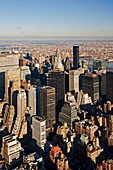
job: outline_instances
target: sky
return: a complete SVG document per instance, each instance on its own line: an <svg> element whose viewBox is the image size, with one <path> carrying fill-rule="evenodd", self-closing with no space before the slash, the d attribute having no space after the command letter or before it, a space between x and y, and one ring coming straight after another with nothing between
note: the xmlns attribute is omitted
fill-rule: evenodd
<svg viewBox="0 0 113 170"><path fill-rule="evenodd" d="M113 0L0 0L0 37L30 37L47 36L51 37L56 36L68 36L97 37L113 37Z"/></svg>

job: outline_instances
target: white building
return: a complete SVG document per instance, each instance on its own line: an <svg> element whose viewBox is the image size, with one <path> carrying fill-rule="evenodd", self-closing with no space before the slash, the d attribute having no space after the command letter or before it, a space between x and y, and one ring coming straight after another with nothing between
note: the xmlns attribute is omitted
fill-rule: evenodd
<svg viewBox="0 0 113 170"><path fill-rule="evenodd" d="M32 139L33 137L36 141L38 146L42 148L43 150L46 142L46 121L43 117L35 116L33 117L32 118Z"/></svg>
<svg viewBox="0 0 113 170"><path fill-rule="evenodd" d="M16 158L16 160L20 158L20 151L22 150L21 143L17 140L15 135L6 135L8 136L4 136L2 139L2 158L4 158L7 163L10 164L11 164L11 162L15 160Z"/></svg>
<svg viewBox="0 0 113 170"><path fill-rule="evenodd" d="M61 59L60 50L58 48L56 51L55 61L54 66L54 70L57 70L64 71L64 67L61 61Z"/></svg>
<svg viewBox="0 0 113 170"><path fill-rule="evenodd" d="M12 132L12 134L14 134L19 138L23 138L23 135L27 134L27 123L25 115L26 109L26 94L24 89L21 89L17 96L17 115L14 125Z"/></svg>
<svg viewBox="0 0 113 170"><path fill-rule="evenodd" d="M31 86L30 87L28 94L28 100L29 112L31 116L33 115L40 114L40 87L38 87L33 85Z"/></svg>
<svg viewBox="0 0 113 170"><path fill-rule="evenodd" d="M17 117L21 118L21 119L25 116L26 106L26 94L24 89L21 89L19 93L18 92L17 101Z"/></svg>
<svg viewBox="0 0 113 170"><path fill-rule="evenodd" d="M79 75L78 71L74 70L70 70L69 73L69 91L72 91L79 92Z"/></svg>
<svg viewBox="0 0 113 170"><path fill-rule="evenodd" d="M29 80L31 77L31 72L29 68L29 66L21 66L20 69L20 79L23 80Z"/></svg>

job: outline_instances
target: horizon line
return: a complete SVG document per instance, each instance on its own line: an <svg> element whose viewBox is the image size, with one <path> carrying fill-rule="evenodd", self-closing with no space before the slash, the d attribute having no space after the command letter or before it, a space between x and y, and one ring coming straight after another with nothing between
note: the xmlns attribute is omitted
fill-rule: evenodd
<svg viewBox="0 0 113 170"><path fill-rule="evenodd" d="M113 40L113 36L42 36L38 35L40 36L0 36L0 41L3 40L41 40L39 39L45 40L43 39L48 40Z"/></svg>

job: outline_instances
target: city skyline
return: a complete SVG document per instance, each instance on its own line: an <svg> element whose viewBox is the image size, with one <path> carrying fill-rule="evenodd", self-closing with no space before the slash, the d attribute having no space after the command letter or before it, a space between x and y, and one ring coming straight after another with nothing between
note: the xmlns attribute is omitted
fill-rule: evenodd
<svg viewBox="0 0 113 170"><path fill-rule="evenodd" d="M51 37L49 38L56 37L79 37L87 38L91 39L92 37L96 37L112 39L113 37L113 20L112 22L113 14L112 8L113 6L113 1L111 0L106 1L106 0L99 1L99 0L92 1L86 0L73 0L69 1L61 0L63 1L57 0L53 0L55 1L50 0L44 1L46 0L40 1L41 0L35 1L27 0L21 1L23 0L17 1L12 0L8 1L6 0L1 2L0 19L1 23L0 34L0 39L5 38L20 39L18 38L32 39L42 37Z"/></svg>

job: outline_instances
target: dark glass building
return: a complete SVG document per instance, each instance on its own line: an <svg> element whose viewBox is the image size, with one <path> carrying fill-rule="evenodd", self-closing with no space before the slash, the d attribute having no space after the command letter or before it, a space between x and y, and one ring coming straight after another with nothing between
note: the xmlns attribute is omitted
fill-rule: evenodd
<svg viewBox="0 0 113 170"><path fill-rule="evenodd" d="M55 94L55 88L48 86L43 86L45 87L41 87L40 94L40 108L41 116L44 116L46 119L46 128L51 128L56 121L56 109Z"/></svg>
<svg viewBox="0 0 113 170"><path fill-rule="evenodd" d="M64 102L65 88L65 75L64 71L59 71L53 70L55 71L50 71L48 75L48 85L55 88L56 92L56 111L57 113L56 117L58 121L58 117L59 111L60 111L62 107Z"/></svg>
<svg viewBox="0 0 113 170"><path fill-rule="evenodd" d="M74 69L78 69L79 67L79 46L73 46L73 67Z"/></svg>
<svg viewBox="0 0 113 170"><path fill-rule="evenodd" d="M82 88L84 93L88 93L89 95L90 96L91 96L93 102L99 100L99 77L97 75L90 73L86 73L86 74L82 76Z"/></svg>
<svg viewBox="0 0 113 170"><path fill-rule="evenodd" d="M107 72L106 75L106 99L111 101L113 104L113 72Z"/></svg>

